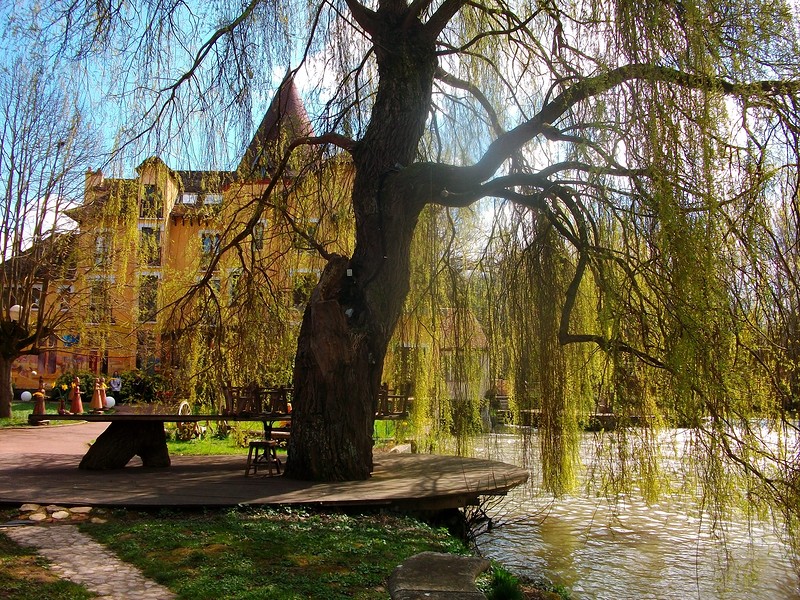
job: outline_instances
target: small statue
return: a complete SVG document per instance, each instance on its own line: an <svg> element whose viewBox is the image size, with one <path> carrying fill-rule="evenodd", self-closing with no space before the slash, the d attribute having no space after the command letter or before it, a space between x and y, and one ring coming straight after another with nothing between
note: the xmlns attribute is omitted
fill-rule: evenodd
<svg viewBox="0 0 800 600"><path fill-rule="evenodd" d="M102 407L102 410L106 410L109 408L107 403L106 390L107 388L104 377L100 377L100 395Z"/></svg>
<svg viewBox="0 0 800 600"><path fill-rule="evenodd" d="M70 410L72 414L83 414L83 407L81 397L80 383L80 379L76 376L73 380L72 384L71 395L71 408Z"/></svg>
<svg viewBox="0 0 800 600"><path fill-rule="evenodd" d="M100 379L95 377L94 389L90 405L92 412L102 412L105 407L101 397L100 388Z"/></svg>
<svg viewBox="0 0 800 600"><path fill-rule="evenodd" d="M40 379L40 385L36 392L33 393L32 398L34 402L33 414L41 415L46 413L45 400L45 391L42 384Z"/></svg>

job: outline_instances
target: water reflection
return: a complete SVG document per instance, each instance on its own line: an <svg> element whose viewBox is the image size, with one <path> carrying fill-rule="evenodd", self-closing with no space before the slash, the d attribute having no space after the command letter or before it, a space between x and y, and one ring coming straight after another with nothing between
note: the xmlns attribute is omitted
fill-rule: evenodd
<svg viewBox="0 0 800 600"><path fill-rule="evenodd" d="M589 492L556 501L538 494L541 479L534 469L529 486L515 489L489 512L503 525L479 536L478 545L484 555L502 562L514 572L534 578L544 575L555 583L570 587L575 598L610 599L777 599L800 599L798 576L785 545L774 532L770 524L747 523L746 519L718 522L714 528L710 518L683 499L653 506L621 496L613 504ZM486 436L476 450L476 455L522 465L525 450L518 435L503 434ZM594 443L587 437L585 444Z"/></svg>

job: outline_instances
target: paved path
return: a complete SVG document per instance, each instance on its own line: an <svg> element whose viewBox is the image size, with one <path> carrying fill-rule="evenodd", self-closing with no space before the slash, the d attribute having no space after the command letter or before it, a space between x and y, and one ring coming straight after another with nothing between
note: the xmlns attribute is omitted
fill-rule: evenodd
<svg viewBox="0 0 800 600"><path fill-rule="evenodd" d="M112 600L168 600L176 597L168 589L145 578L139 570L120 560L105 548L81 532L73 525L51 525L45 526L0 527L0 532L6 535L18 544L34 548L51 562L51 570L63 578L77 583L98 594L100 598Z"/></svg>
<svg viewBox="0 0 800 600"><path fill-rule="evenodd" d="M0 527L0 532L19 544L33 548L50 561L50 568L56 575L82 585L103 599L114 600L169 600L176 597L168 589L144 577L138 569L120 560L107 549L79 531L75 525L59 524L31 526ZM77 460L86 452L91 442L108 426L104 423L86 423L32 428L0 429L0 457L16 462L24 455L36 457L53 454ZM47 486L46 477L41 484Z"/></svg>
<svg viewBox="0 0 800 600"><path fill-rule="evenodd" d="M84 455L93 441L108 427L108 423L77 423L77 424L41 426L35 427L5 428L0 429L0 455L17 454L41 454Z"/></svg>

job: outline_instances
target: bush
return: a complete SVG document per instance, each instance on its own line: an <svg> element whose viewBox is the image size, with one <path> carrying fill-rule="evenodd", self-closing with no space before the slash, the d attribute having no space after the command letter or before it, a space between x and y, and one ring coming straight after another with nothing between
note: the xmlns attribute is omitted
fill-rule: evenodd
<svg viewBox="0 0 800 600"><path fill-rule="evenodd" d="M81 397L84 403L91 402L93 392L94 392L95 379L98 375L89 371L69 371L61 374L55 381L50 394L51 399L57 401L62 399L69 410L69 405L72 381L76 376L80 379Z"/></svg>
<svg viewBox="0 0 800 600"><path fill-rule="evenodd" d="M152 403L160 400L167 389L167 382L164 376L157 373L151 375L138 370L134 370L121 374L122 381L121 398L127 401L132 401L148 403Z"/></svg>

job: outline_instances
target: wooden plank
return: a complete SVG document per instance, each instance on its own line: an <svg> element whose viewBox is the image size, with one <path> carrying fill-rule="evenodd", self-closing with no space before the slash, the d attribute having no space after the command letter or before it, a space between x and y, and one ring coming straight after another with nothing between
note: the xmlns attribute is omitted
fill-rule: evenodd
<svg viewBox="0 0 800 600"><path fill-rule="evenodd" d="M87 413L78 415L40 414L30 414L28 420L31 424L49 420L99 422L127 421L132 422L149 422L153 421L168 422L230 421L235 422L292 421L292 413L265 413L261 414L235 415L203 414L180 415L173 413L156 414L132 413ZM409 413L375 414L375 420L400 420L409 418Z"/></svg>
<svg viewBox="0 0 800 600"><path fill-rule="evenodd" d="M363 481L326 483L292 480L283 477L243 477L246 456L176 456L169 470L134 466L108 471L84 471L76 469L76 457L72 455L46 454L0 454L0 504L18 504L32 502L47 504L144 507L153 506L234 506L240 505L393 506L417 509L463 508L483 496L502 494L528 480L528 471L516 466L487 460L433 455L375 453L375 469L371 478Z"/></svg>
<svg viewBox="0 0 800 600"><path fill-rule="evenodd" d="M275 421L291 421L291 414L279 413L267 413L256 415L235 415L201 414L184 415L172 414L102 413L89 413L77 415L70 415L48 414L39 415L31 414L28 418L29 422L37 422L45 420L77 421L94 422L196 422L207 421L231 421L235 422L248 421L252 422Z"/></svg>

